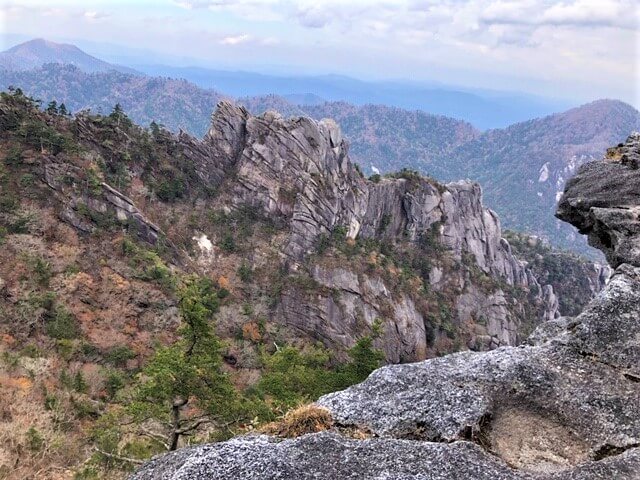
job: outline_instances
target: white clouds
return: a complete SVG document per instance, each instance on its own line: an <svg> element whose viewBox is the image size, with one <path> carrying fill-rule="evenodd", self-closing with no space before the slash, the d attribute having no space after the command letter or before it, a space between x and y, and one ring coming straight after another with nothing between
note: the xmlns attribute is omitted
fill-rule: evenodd
<svg viewBox="0 0 640 480"><path fill-rule="evenodd" d="M243 34L243 35L232 36L228 36L221 39L219 43L222 45L238 45L250 41L252 37L251 36L247 34Z"/></svg>
<svg viewBox="0 0 640 480"><path fill-rule="evenodd" d="M577 0L566 2L548 1L505 1L501 0L490 3L481 13L480 18L486 24L514 24L538 26L595 27L623 28L632 29L637 26L638 14L638 8L634 0Z"/></svg>
<svg viewBox="0 0 640 480"><path fill-rule="evenodd" d="M266 47L271 46L279 45L281 43L279 39L275 37L266 37L260 38L247 34L241 34L239 35L233 35L225 36L218 40L218 44L226 46L235 46L247 44Z"/></svg>
<svg viewBox="0 0 640 480"><path fill-rule="evenodd" d="M92 11L86 11L82 14L84 18L90 21L94 21L102 19L107 18L111 15L109 14L104 12Z"/></svg>
<svg viewBox="0 0 640 480"><path fill-rule="evenodd" d="M637 25L638 5L634 3L609 0L578 0L571 3L562 3L553 5L544 12L542 16L542 22L555 25L572 25L595 26L626 28L633 28Z"/></svg>
<svg viewBox="0 0 640 480"><path fill-rule="evenodd" d="M117 8L107 0L93 0L88 8L81 0L23 0L0 7L0 18L17 33L110 41L139 45L162 52L199 58L211 64L222 61L242 63L242 68L259 69L259 65L294 66L320 72L433 79L491 88L529 89L538 93L561 94L561 89L572 95L579 89L592 97L617 96L633 102L640 66L637 0L181 0L128 2L126 8Z"/></svg>

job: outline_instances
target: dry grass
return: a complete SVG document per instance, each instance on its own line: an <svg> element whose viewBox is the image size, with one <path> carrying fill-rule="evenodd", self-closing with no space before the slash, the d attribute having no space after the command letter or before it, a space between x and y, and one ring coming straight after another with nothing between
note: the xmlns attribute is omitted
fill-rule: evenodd
<svg viewBox="0 0 640 480"><path fill-rule="evenodd" d="M334 426L334 422L330 412L324 408L311 404L302 406L290 411L279 421L268 424L261 428L261 432L283 438L295 438L310 433L315 433L329 430Z"/></svg>
<svg viewBox="0 0 640 480"><path fill-rule="evenodd" d="M605 159L610 162L620 162L622 157L622 153L619 147L609 147L606 152Z"/></svg>
<svg viewBox="0 0 640 480"><path fill-rule="evenodd" d="M0 480L65 480L73 478L72 467L85 458L85 453L81 440L71 419L64 410L46 409L43 391L43 385L50 381L47 368L50 364L42 359L41 368L35 368L27 375L27 367L33 367L36 360L24 357L20 359L17 365L9 368L5 359L0 361L0 449ZM66 431L59 428L59 424L71 425L70 429Z"/></svg>

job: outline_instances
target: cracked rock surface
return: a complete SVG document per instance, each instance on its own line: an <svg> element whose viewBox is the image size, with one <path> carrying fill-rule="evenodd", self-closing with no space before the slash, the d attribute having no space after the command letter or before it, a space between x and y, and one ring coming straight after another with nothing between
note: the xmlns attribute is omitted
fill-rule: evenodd
<svg viewBox="0 0 640 480"><path fill-rule="evenodd" d="M131 477L136 480L167 479L494 479L640 480L640 258L638 252L640 224L636 212L640 205L640 178L632 162L606 162L585 165L567 186L557 214L575 224L606 252L616 269L607 287L575 319L560 319L539 327L525 347L502 347L490 352L463 352L412 364L392 365L376 370L364 383L320 398L316 404L328 408L337 424L371 432L373 437L360 440L347 438L336 432L316 433L285 441L263 436L248 436L221 443L200 446L154 458ZM632 136L624 147L628 159L640 150L639 136ZM615 186L620 195L610 194Z"/></svg>

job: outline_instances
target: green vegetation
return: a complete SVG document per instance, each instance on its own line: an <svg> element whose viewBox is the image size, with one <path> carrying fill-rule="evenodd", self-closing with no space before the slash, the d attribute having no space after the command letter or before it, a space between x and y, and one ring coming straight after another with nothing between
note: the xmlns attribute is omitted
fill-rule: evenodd
<svg viewBox="0 0 640 480"><path fill-rule="evenodd" d="M136 356L135 352L128 346L124 345L114 347L104 354L104 358L106 362L116 367L122 368L126 367L127 362L135 358Z"/></svg>
<svg viewBox="0 0 640 480"><path fill-rule="evenodd" d="M328 351L318 347L311 348L304 352L290 346L282 347L272 354L264 358L265 370L261 379L254 389L257 393L271 402L277 410L283 412L297 405L314 400L324 394L343 389L353 384L362 382L370 373L381 365L384 358L382 352L373 347L373 341L379 334L379 324L375 324L373 335L361 338L349 351L350 362L335 366Z"/></svg>
<svg viewBox="0 0 640 480"><path fill-rule="evenodd" d="M172 273L170 268L166 266L164 262L157 252L148 249L139 245L129 238L124 238L122 242L122 252L129 260L129 265L136 271L135 276L140 279L154 281L171 291L175 286L176 279Z"/></svg>
<svg viewBox="0 0 640 480"><path fill-rule="evenodd" d="M211 283L201 279L191 278L186 280L179 292L180 301L179 305L184 323L180 330L180 338L174 345L159 348L143 370L130 411L141 422L149 418L156 418L169 425L166 433L169 450L176 450L181 436L190 434L206 424L222 425L239 414L238 396L228 376L221 369L220 343L211 330L212 317L217 309L218 300Z"/></svg>
<svg viewBox="0 0 640 480"><path fill-rule="evenodd" d="M250 281L252 276L252 270L248 263L244 259L238 269L237 273L239 277L242 282L246 283Z"/></svg>
<svg viewBox="0 0 640 480"><path fill-rule="evenodd" d="M20 148L16 146L12 146L7 153L4 161L6 165L15 167L21 164L23 159L22 152Z"/></svg>
<svg viewBox="0 0 640 480"><path fill-rule="evenodd" d="M58 340L67 339L73 339L78 337L80 333L76 318L62 306L58 305L54 309L51 316L47 319L46 326L46 333L51 337Z"/></svg>
<svg viewBox="0 0 640 480"><path fill-rule="evenodd" d="M249 242L256 235L271 236L278 230L279 226L275 221L265 217L259 209L251 206L246 205L233 210L229 213L217 210L211 211L208 216L208 219L213 226L217 239L216 244L226 253L242 253L250 247Z"/></svg>
<svg viewBox="0 0 640 480"><path fill-rule="evenodd" d="M38 452L42 450L45 444L44 439L39 431L35 427L31 426L26 433L26 443L29 450L33 452Z"/></svg>
<svg viewBox="0 0 640 480"><path fill-rule="evenodd" d="M38 255L27 255L26 258L28 264L32 271L33 277L38 285L46 287L48 285L52 275L51 264Z"/></svg>
<svg viewBox="0 0 640 480"><path fill-rule="evenodd" d="M589 260L569 251L552 248L540 239L512 231L506 231L502 233L509 242L515 255L525 261L535 274L541 284L551 284L559 300L559 309L562 315L573 316L578 315L584 308L591 298L592 294L591 288L598 283L598 273L593 267L593 263Z"/></svg>
<svg viewBox="0 0 640 480"><path fill-rule="evenodd" d="M21 89L16 89L0 93L0 100L11 109L3 117L0 128L11 133L24 144L30 147L38 149L43 152L48 151L55 155L61 152L77 152L77 145L70 136L59 132L39 116L32 114L39 108L39 102L25 95ZM8 157L12 157L7 163L19 161L11 151Z"/></svg>

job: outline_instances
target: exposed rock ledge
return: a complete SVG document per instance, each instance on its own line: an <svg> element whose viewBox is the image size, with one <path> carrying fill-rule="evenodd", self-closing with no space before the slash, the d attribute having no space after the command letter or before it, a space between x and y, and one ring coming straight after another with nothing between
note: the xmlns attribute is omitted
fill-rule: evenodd
<svg viewBox="0 0 640 480"><path fill-rule="evenodd" d="M528 346L500 348L486 353L463 352L414 364L386 366L374 372L364 383L321 398L317 403L329 409L338 424L358 427L374 434L366 440L348 439L335 432L316 433L281 442L264 436L239 438L232 441L187 449L153 459L133 475L132 479L329 479L352 478L401 479L640 479L640 265L637 254L637 241L640 223L634 213L640 206L640 178L631 164L586 164L567 188L558 213L595 237L618 268L606 288L577 318L556 320L540 326ZM638 136L630 137L626 147L635 154L639 153ZM612 196L609 189L616 180L618 195ZM604 208L610 215L601 217Z"/></svg>
<svg viewBox="0 0 640 480"><path fill-rule="evenodd" d="M633 133L622 146L609 149L605 161L588 163L567 183L565 193L558 206L557 217L573 224L584 234L588 235L589 243L604 252L613 268L625 262L640 266L640 171L638 167L640 160L640 133Z"/></svg>

